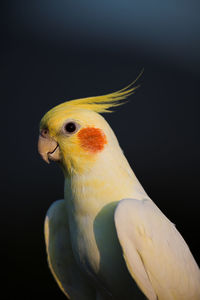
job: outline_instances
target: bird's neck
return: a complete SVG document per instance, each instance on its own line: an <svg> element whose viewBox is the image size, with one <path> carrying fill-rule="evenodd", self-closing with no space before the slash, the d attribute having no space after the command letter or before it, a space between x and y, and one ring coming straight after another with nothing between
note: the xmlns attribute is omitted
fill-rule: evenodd
<svg viewBox="0 0 200 300"><path fill-rule="evenodd" d="M84 215L89 214L95 215L97 211L109 203L113 202L117 202L124 198L132 198L137 197L137 200L147 196L144 190L134 174L120 148L116 149L108 149L103 153L99 154L98 158L92 168L81 174L74 173L71 177L66 178L65 185L65 199L72 210Z"/></svg>

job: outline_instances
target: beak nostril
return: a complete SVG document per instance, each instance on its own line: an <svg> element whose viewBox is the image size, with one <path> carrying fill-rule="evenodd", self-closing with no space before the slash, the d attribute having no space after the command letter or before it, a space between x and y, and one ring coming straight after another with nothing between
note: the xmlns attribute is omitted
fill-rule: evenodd
<svg viewBox="0 0 200 300"><path fill-rule="evenodd" d="M52 160L56 161L60 160L60 152L58 143L52 138L49 136L49 132L48 129L42 129L40 132L39 140L38 141L38 150L43 159L48 163L49 163L49 159Z"/></svg>
<svg viewBox="0 0 200 300"><path fill-rule="evenodd" d="M48 129L43 129L42 131L41 129L40 135L43 137L47 137L48 133Z"/></svg>

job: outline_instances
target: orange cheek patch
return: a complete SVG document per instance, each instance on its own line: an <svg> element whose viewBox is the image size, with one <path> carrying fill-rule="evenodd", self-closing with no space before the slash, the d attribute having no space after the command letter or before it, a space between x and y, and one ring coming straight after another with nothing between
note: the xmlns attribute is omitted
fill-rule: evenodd
<svg viewBox="0 0 200 300"><path fill-rule="evenodd" d="M107 142L106 137L104 133L101 129L92 127L86 127L88 128L84 128L79 131L78 136L79 139L82 147L86 150L94 153L99 151L103 150L104 146Z"/></svg>

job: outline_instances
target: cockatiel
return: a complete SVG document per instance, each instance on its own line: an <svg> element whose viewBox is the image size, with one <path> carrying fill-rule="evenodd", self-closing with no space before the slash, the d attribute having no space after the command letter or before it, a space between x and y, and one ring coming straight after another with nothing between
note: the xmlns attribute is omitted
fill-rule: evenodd
<svg viewBox="0 0 200 300"><path fill-rule="evenodd" d="M46 163L50 160L57 161L61 167L65 177L64 200L55 201L50 207L45 218L45 239L49 266L59 286L68 298L74 300L106 299L121 300L139 299L160 300L200 300L200 271L187 245L173 223L171 223L148 196L139 182L127 161L120 147L116 137L106 120L99 113L109 112L110 108L122 104L121 100L133 93L136 87L130 85L122 90L106 95L73 100L61 104L48 111L41 120L38 147L39 152Z"/></svg>

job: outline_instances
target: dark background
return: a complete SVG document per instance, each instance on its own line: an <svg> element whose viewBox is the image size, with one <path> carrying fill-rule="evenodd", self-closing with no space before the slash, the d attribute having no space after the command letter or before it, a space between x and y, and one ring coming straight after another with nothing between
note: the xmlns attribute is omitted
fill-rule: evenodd
<svg viewBox="0 0 200 300"><path fill-rule="evenodd" d="M7 290L5 299L11 299L11 294L24 299L35 299L40 296L46 299L65 299L53 279L47 266L43 234L43 223L46 211L52 202L63 197L63 175L56 164L47 165L42 161L37 152L38 124L44 113L52 107L68 99L97 95L114 91L124 87L136 78L143 67L145 72L139 80L141 86L131 98L128 104L121 107L113 114L105 115L114 130L127 157L137 176L149 195L177 227L189 245L198 263L200 263L199 250L199 152L200 148L199 135L200 20L199 16L200 6L199 1L170 0L166 1L123 0L97 1L37 0L31 1L19 0L1 2L2 23L1 66L1 116L2 124L1 133L2 139L1 172L3 176L2 185L1 215L2 241L2 264L6 269L2 272Z"/></svg>

